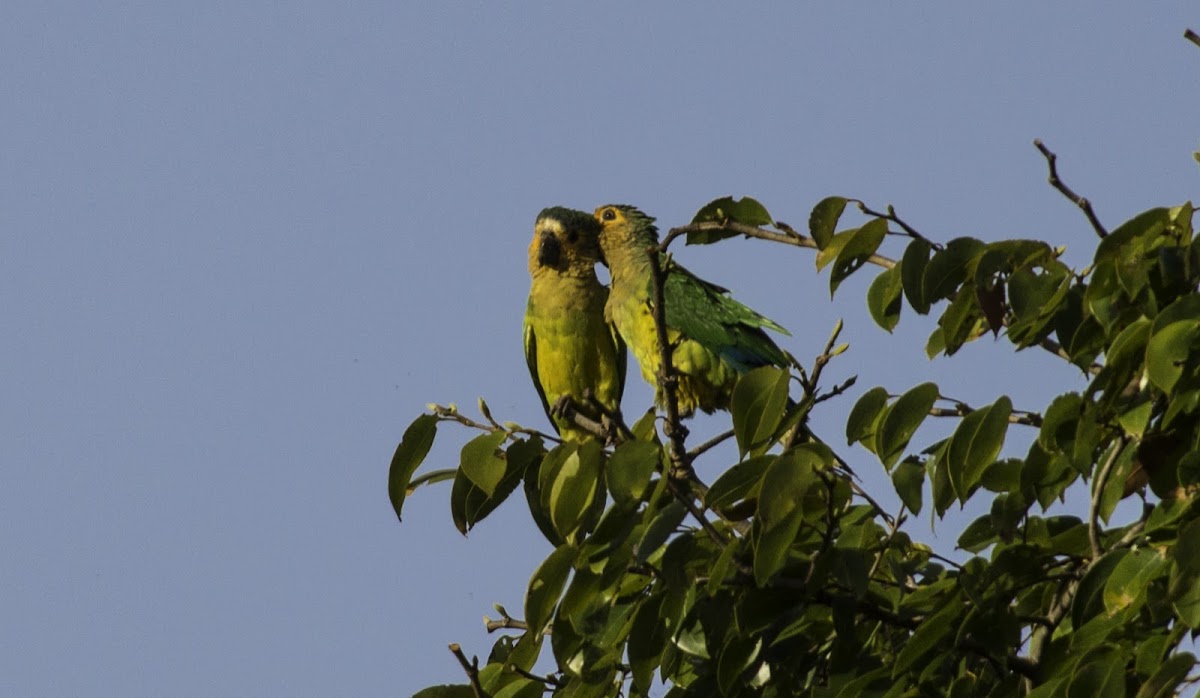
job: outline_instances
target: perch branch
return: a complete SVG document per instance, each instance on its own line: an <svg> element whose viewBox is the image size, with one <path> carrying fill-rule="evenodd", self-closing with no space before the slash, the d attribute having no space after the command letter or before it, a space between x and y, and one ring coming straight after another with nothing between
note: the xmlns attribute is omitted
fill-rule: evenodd
<svg viewBox="0 0 1200 698"><path fill-rule="evenodd" d="M1036 139L1032 142L1046 159L1049 171L1048 181L1056 190L1082 210L1097 235L1101 238L1105 238L1109 233L1098 219L1089 201L1084 197L1077 194L1064 183L1059 176L1056 165L1057 155L1048 149L1040 139Z"/></svg>
<svg viewBox="0 0 1200 698"><path fill-rule="evenodd" d="M459 644L457 643L450 643L449 649L457 659L468 677L473 694L477 698L487 698L487 694L483 689L479 681L478 661L468 661Z"/></svg>

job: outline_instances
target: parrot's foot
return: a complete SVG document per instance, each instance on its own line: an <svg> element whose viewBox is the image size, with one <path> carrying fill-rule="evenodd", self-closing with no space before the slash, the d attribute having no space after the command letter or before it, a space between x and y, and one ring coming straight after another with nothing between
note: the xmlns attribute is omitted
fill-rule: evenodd
<svg viewBox="0 0 1200 698"><path fill-rule="evenodd" d="M551 416L568 421L572 419L576 412L576 409L573 401L569 395L562 395L550 408Z"/></svg>
<svg viewBox="0 0 1200 698"><path fill-rule="evenodd" d="M619 443L621 434L621 430L619 424L612 418L605 414L601 416L601 423L603 434L603 440L606 445L615 445Z"/></svg>

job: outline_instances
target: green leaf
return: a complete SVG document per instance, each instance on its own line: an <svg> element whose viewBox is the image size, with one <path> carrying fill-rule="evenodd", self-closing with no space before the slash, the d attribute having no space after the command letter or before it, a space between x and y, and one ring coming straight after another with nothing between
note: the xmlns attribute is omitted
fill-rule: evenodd
<svg viewBox="0 0 1200 698"><path fill-rule="evenodd" d="M632 432L637 440L658 442L658 437L656 429L657 411L652 405L630 428Z"/></svg>
<svg viewBox="0 0 1200 698"><path fill-rule="evenodd" d="M1106 611L1111 615L1130 606L1140 606L1146 602L1146 589L1151 582L1166 571L1167 561L1158 551L1151 548L1141 548L1130 552L1120 560L1109 577L1103 592L1103 601Z"/></svg>
<svg viewBox="0 0 1200 698"><path fill-rule="evenodd" d="M1021 471L1024 465L1024 461L1017 459L1005 459L996 461L984 469L979 481L982 486L995 493L1013 492L1020 488Z"/></svg>
<svg viewBox="0 0 1200 698"><path fill-rule="evenodd" d="M1169 394L1182 374L1184 365L1192 349L1200 338L1200 320L1190 319L1171 323L1161 328L1156 328L1148 343L1146 353L1146 367L1149 380Z"/></svg>
<svg viewBox="0 0 1200 698"><path fill-rule="evenodd" d="M884 271L877 276L868 289L867 298L868 309L878 325L890 333L898 323L902 306L901 301L901 293L902 289L900 267L896 266Z"/></svg>
<svg viewBox="0 0 1200 698"><path fill-rule="evenodd" d="M927 358L932 359L945 350L946 344L944 330L940 325L930 334L925 347L925 351Z"/></svg>
<svg viewBox="0 0 1200 698"><path fill-rule="evenodd" d="M1008 338L1020 347L1025 347L1042 340L1048 333L1050 324L1072 285L1073 276L1065 269L1044 270L1041 274L1026 268L1014 271L1008 281L1008 301L1013 313L1013 320L1008 329Z"/></svg>
<svg viewBox="0 0 1200 698"><path fill-rule="evenodd" d="M1200 576L1200 519L1193 519L1181 527L1178 534L1178 539L1171 553L1172 558L1181 571L1186 574Z"/></svg>
<svg viewBox="0 0 1200 698"><path fill-rule="evenodd" d="M848 417L846 429L847 443L851 445L858 441L862 441L864 446L873 451L875 450L874 437L879 418L887 404L888 392L882 387L875 387L864 393L855 404Z"/></svg>
<svg viewBox="0 0 1200 698"><path fill-rule="evenodd" d="M428 687L413 694L412 698L474 698L476 694L470 685L465 684L461 685L441 685Z"/></svg>
<svg viewBox="0 0 1200 698"><path fill-rule="evenodd" d="M687 510L682 503L677 500L673 500L658 512L652 520L637 548L637 559L639 563L643 563L650 559L664 544L667 540L678 528L687 514Z"/></svg>
<svg viewBox="0 0 1200 698"><path fill-rule="evenodd" d="M641 603L635 614L628 644L628 652L632 673L633 683L637 695L648 695L655 668L658 664L668 637L668 630L662 616L662 609L666 595L662 593L655 593Z"/></svg>
<svg viewBox="0 0 1200 698"><path fill-rule="evenodd" d="M531 466L545 451L540 438L534 437L527 440L518 440L510 445L504 457L496 459L504 470L502 479L494 486L492 494L488 495L470 479L461 467L457 469L451 493L451 508L452 518L459 531L466 535L471 528L497 508L514 490Z"/></svg>
<svg viewBox="0 0 1200 698"><path fill-rule="evenodd" d="M939 320L939 325L942 329L942 337L944 344L943 350L947 356L952 356L964 344L975 337L975 330L982 316L974 289L964 285L958 292Z"/></svg>
<svg viewBox="0 0 1200 698"><path fill-rule="evenodd" d="M858 231L858 229L849 229L834 234L827 245L818 252L815 257L815 265L818 272L830 263L837 259L840 254L850 240Z"/></svg>
<svg viewBox="0 0 1200 698"><path fill-rule="evenodd" d="M704 502L708 508L721 511L757 492L763 476L768 468L778 456L772 455L764 455L747 459L726 470L712 485L704 495Z"/></svg>
<svg viewBox="0 0 1200 698"><path fill-rule="evenodd" d="M781 419L787 402L790 376L787 371L773 366L762 366L742 375L735 385L731 400L732 421L740 457L763 446L763 442L773 434Z"/></svg>
<svg viewBox="0 0 1200 698"><path fill-rule="evenodd" d="M1194 575L1179 575L1180 579L1176 583L1176 588L1171 590L1176 594L1171 602L1172 609L1180 621L1194 632L1200 629L1200 580Z"/></svg>
<svg viewBox="0 0 1200 698"><path fill-rule="evenodd" d="M984 243L976 239L963 237L951 240L944 249L936 252L930 260L925 270L922 280L922 296L925 302L931 305L936 301L953 296L963 281L971 277L973 270L969 265L985 247Z"/></svg>
<svg viewBox="0 0 1200 698"><path fill-rule="evenodd" d="M717 681L722 695L732 695L735 686L742 675L756 660L762 647L762 638L742 637L733 634L728 640L718 656L717 663Z"/></svg>
<svg viewBox="0 0 1200 698"><path fill-rule="evenodd" d="M823 250L829 243L833 236L836 225L845 208L847 202L846 198L833 196L824 199L815 206L810 214L809 221L809 231L819 250Z"/></svg>
<svg viewBox="0 0 1200 698"><path fill-rule="evenodd" d="M550 518L559 533L568 538L575 532L602 487L601 476L602 448L597 442L590 441L581 444L576 452L567 458L563 465L555 474L550 486L548 504Z"/></svg>
<svg viewBox="0 0 1200 698"><path fill-rule="evenodd" d="M549 625L575 559L577 550L573 544L567 544L556 549L538 566L529 583L525 599L525 619L528 626L527 632L540 636Z"/></svg>
<svg viewBox="0 0 1200 698"><path fill-rule="evenodd" d="M915 515L920 513L922 506L922 496L925 476L926 472L924 466L914 459L905 459L896 466L892 473L892 480L897 493L904 505Z"/></svg>
<svg viewBox="0 0 1200 698"><path fill-rule="evenodd" d="M949 480L948 469L945 464L946 454L949 444L949 439L945 439L930 447L925 451L931 455L926 462L926 471L930 475L932 500L935 512L939 517L943 516L955 499L954 492Z"/></svg>
<svg viewBox="0 0 1200 698"><path fill-rule="evenodd" d="M1115 229L1098 244L1094 260L1097 264L1109 260L1121 261L1129 256L1124 248L1137 241L1138 238L1151 239L1160 235L1171 222L1170 211L1165 208L1155 208L1138 214Z"/></svg>
<svg viewBox="0 0 1200 698"><path fill-rule="evenodd" d="M460 468L467 478L486 495L490 497L505 474L505 462L497 453L498 446L509 436L504 431L481 434L464 445L461 451Z"/></svg>
<svg viewBox="0 0 1200 698"><path fill-rule="evenodd" d="M605 468L606 482L615 502L626 504L633 503L641 500L648 490L651 478L660 463L661 447L657 444L645 441L628 441L617 446L607 461Z"/></svg>
<svg viewBox="0 0 1200 698"><path fill-rule="evenodd" d="M933 249L929 243L922 239L913 239L906 248L900 264L902 285L904 294L912 308L919 314L924 315L929 312L931 304L926 295L923 286L923 280Z"/></svg>
<svg viewBox="0 0 1200 698"><path fill-rule="evenodd" d="M957 541L958 547L969 552L976 553L986 548L996 541L997 533L993 517L989 514L978 518L966 527L960 535Z"/></svg>
<svg viewBox="0 0 1200 698"><path fill-rule="evenodd" d="M1166 659L1142 686L1137 693L1135 698L1170 698L1177 695L1176 689L1186 679L1196 663L1196 657L1189 652L1181 652Z"/></svg>
<svg viewBox="0 0 1200 698"><path fill-rule="evenodd" d="M786 563L789 550L803 521L805 496L810 487L822 485L814 470L824 465L823 460L810 449L799 447L779 456L764 475L758 505L758 535L755 544L753 565L756 583L761 587Z"/></svg>
<svg viewBox="0 0 1200 698"><path fill-rule="evenodd" d="M951 484L961 502L966 502L971 490L978 482L985 468L994 462L1003 445L1012 409L1011 401L1007 396L1003 396L990 406L976 410L965 417L953 433L947 453L947 464Z"/></svg>
<svg viewBox="0 0 1200 698"><path fill-rule="evenodd" d="M436 435L437 418L433 415L421 414L406 429L392 459L389 470L388 489L390 499L398 520L402 520L401 513L412 475L426 457Z"/></svg>
<svg viewBox="0 0 1200 698"><path fill-rule="evenodd" d="M522 677L517 679L506 685L498 691L492 694L492 698L540 698L545 688L543 683Z"/></svg>
<svg viewBox="0 0 1200 698"><path fill-rule="evenodd" d="M756 227L771 224L773 219L761 203L749 196L736 200L731 197L722 197L711 202L699 210L693 218L693 223L715 222L720 223L733 222ZM709 244L735 236L736 232L724 230L700 230L687 233L686 243L690 245Z"/></svg>
<svg viewBox="0 0 1200 698"><path fill-rule="evenodd" d="M1121 661L1114 661L1114 657L1107 658L1091 662L1076 669L1067 688L1067 698L1124 698L1126 694L1124 678L1125 663Z"/></svg>
<svg viewBox="0 0 1200 698"><path fill-rule="evenodd" d="M725 546L717 560L713 565L709 573L709 578L706 587L707 592L711 597L717 594L728 576L733 564L734 555L737 553L739 545L732 543Z"/></svg>
<svg viewBox="0 0 1200 698"><path fill-rule="evenodd" d="M1077 425L1084 407L1083 401L1080 395L1072 392L1056 396L1046 411L1039 431L1038 444L1048 452L1070 452L1073 446Z"/></svg>
<svg viewBox="0 0 1200 698"><path fill-rule="evenodd" d="M900 397L884 414L880 427L876 434L876 452L886 468L890 470L891 466L900 458L912 437L929 412L939 395L938 386L930 381L913 388Z"/></svg>
<svg viewBox="0 0 1200 698"><path fill-rule="evenodd" d="M717 222L731 221L753 226L769 225L773 222L773 218L761 203L750 197L736 199L727 196L714 200L699 210L693 219L693 223L716 221Z"/></svg>
<svg viewBox="0 0 1200 698"><path fill-rule="evenodd" d="M1071 610L1072 626L1079 629L1098 614L1105 611L1103 595L1110 576L1124 557L1131 552L1127 549L1118 549L1109 552L1095 562L1080 582L1073 600Z"/></svg>
<svg viewBox="0 0 1200 698"><path fill-rule="evenodd" d="M892 666L892 676L896 677L908 671L937 647L940 642L956 629L954 621L963 608L960 595L956 593L945 602L939 611L924 620L902 646Z"/></svg>
<svg viewBox="0 0 1200 698"><path fill-rule="evenodd" d="M865 264L870 256L874 254L882 242L887 233L887 220L880 218L875 218L862 226L853 234L838 253L834 266L831 272L830 283L831 298L843 281Z"/></svg>

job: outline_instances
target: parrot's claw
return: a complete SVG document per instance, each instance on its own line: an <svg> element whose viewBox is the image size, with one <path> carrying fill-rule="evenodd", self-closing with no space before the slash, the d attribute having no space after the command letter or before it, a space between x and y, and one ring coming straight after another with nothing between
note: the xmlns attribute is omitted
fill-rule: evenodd
<svg viewBox="0 0 1200 698"><path fill-rule="evenodd" d="M569 395L563 395L551 406L550 411L553 417L566 420L570 420L573 416L575 412L575 407L571 398Z"/></svg>

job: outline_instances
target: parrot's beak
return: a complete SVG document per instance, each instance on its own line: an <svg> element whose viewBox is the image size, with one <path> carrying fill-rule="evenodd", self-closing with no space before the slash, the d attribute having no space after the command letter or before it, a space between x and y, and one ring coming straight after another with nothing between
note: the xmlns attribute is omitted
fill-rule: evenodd
<svg viewBox="0 0 1200 698"><path fill-rule="evenodd" d="M551 232L543 231L539 237L537 255L537 260L539 265L545 267L558 267L561 257L561 246L557 238Z"/></svg>

